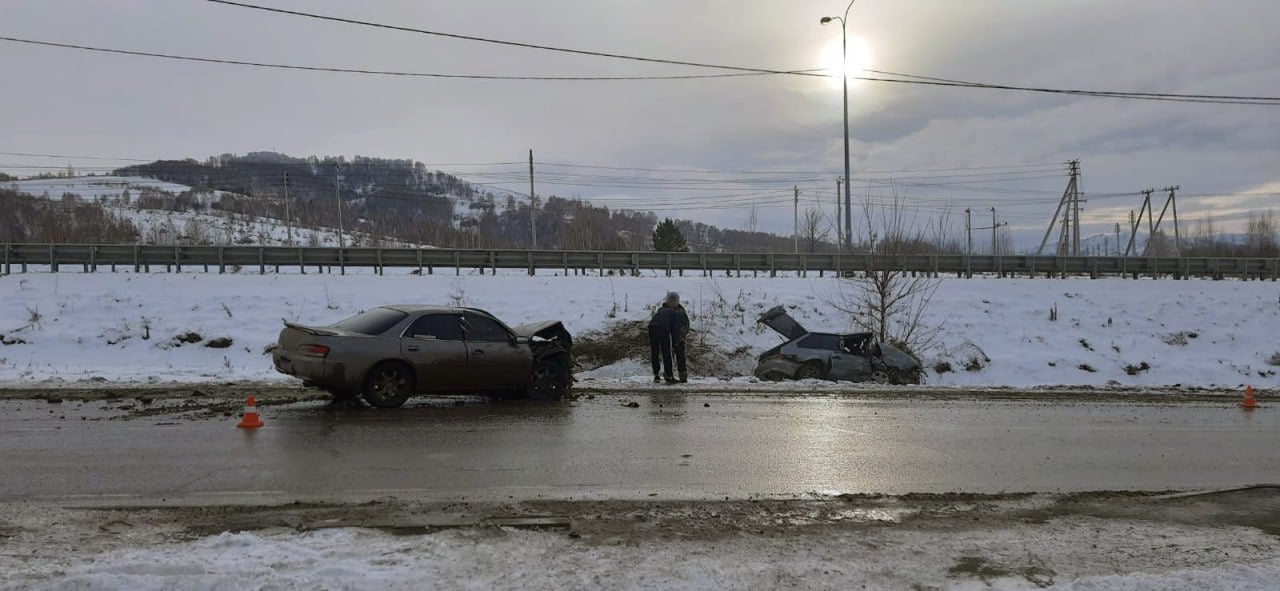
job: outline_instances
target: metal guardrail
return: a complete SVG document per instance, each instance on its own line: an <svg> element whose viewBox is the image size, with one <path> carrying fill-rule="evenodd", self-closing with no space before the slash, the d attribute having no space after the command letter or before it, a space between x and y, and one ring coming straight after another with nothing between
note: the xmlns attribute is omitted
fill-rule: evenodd
<svg viewBox="0 0 1280 591"><path fill-rule="evenodd" d="M298 267L304 274L308 268L372 268L380 273L386 268L415 268L427 274L439 269L476 270L520 269L534 275L538 270L558 270L567 273L660 271L670 275L693 271L706 274L721 272L846 274L885 269L930 274L1025 276L1107 275L1163 277L1234 277L1276 280L1280 275L1280 258L1252 258L1013 256L816 254L774 252L758 253L670 253L662 252L378 248L250 246L174 246L111 244L41 244L5 243L1 247L0 269L5 274L26 270L30 266L46 266L55 273L60 267L79 265L86 271L125 266L141 273L159 265L176 272L198 268L208 272L256 266L264 274L267 268Z"/></svg>

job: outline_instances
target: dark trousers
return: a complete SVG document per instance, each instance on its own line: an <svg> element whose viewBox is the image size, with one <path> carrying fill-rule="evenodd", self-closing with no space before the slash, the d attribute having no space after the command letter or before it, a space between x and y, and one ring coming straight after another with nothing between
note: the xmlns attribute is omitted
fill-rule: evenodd
<svg viewBox="0 0 1280 591"><path fill-rule="evenodd" d="M658 377L662 369L662 377L673 378L672 367L672 340L670 331L657 327L649 327L648 332L651 351L651 363L654 377Z"/></svg>
<svg viewBox="0 0 1280 591"><path fill-rule="evenodd" d="M680 376L685 376L688 374L686 353L686 341L678 337L674 337L672 346L676 365Z"/></svg>

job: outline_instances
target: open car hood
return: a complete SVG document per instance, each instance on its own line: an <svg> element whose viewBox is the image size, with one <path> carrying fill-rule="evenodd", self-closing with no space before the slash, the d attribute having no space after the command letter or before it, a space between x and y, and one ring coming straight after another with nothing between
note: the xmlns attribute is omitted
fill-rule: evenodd
<svg viewBox="0 0 1280 591"><path fill-rule="evenodd" d="M550 341L559 341L566 349L572 347L572 339L570 334L561 321L544 321L512 327L512 329L517 335L532 338L544 339Z"/></svg>
<svg viewBox="0 0 1280 591"><path fill-rule="evenodd" d="M809 333L800 324L787 314L784 306L780 305L772 308L761 314L757 321L768 326L789 340L793 340L801 337Z"/></svg>

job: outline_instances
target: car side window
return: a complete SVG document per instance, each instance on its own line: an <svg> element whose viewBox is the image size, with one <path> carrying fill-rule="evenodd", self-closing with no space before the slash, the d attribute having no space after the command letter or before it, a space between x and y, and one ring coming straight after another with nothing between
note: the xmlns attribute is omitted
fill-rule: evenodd
<svg viewBox="0 0 1280 591"><path fill-rule="evenodd" d="M466 340L473 341L505 342L510 340L510 334L499 324L488 318L472 314L465 314L462 323Z"/></svg>
<svg viewBox="0 0 1280 591"><path fill-rule="evenodd" d="M798 346L803 348L834 351L839 351L839 337L832 335L825 335L815 334L806 336L798 342Z"/></svg>
<svg viewBox="0 0 1280 591"><path fill-rule="evenodd" d="M433 340L456 341L463 341L463 333L458 316L450 314L434 314L421 317L414 322L406 333L406 337Z"/></svg>

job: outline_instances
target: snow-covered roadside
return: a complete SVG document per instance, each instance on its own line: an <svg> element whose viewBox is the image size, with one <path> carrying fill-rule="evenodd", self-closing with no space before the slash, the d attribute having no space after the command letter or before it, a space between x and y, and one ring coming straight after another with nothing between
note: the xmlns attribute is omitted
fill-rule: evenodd
<svg viewBox="0 0 1280 591"><path fill-rule="evenodd" d="M851 322L827 304L840 288L831 278L626 277L485 275L321 275L33 273L0 277L0 334L7 345L0 346L0 384L66 383L92 379L141 383L174 381L281 380L262 351L276 339L282 320L324 324L383 303L436 303L485 307L512 324L559 318L580 338L620 321L645 319L652 305L669 289L681 292L693 318L694 340L728 351L744 351L715 372L748 377L757 354L780 342L778 335L754 323L757 313L782 302L811 330L848 330ZM1236 387L1247 382L1264 389L1280 385L1270 358L1280 350L1273 336L1280 332L1280 287L1273 282L1050 279L944 279L924 322L942 327L937 347L924 353L930 384L957 386L1103 385ZM626 360L581 374L584 379L624 384L649 372L641 360ZM176 336L197 332L199 342L179 343ZM939 374L932 369L938 362L950 363L952 371ZM982 367L972 372L963 367L976 356ZM218 338L231 339L228 347L210 348ZM1056 307L1058 320L1050 321L1050 309Z"/></svg>
<svg viewBox="0 0 1280 591"><path fill-rule="evenodd" d="M352 528L297 533L282 529L213 535L189 541L170 541L120 515L100 528L94 541L53 552L11 553L0 557L5 572L0 589L178 589L728 589L800 588L809 589L1022 589L1129 590L1273 589L1280 572L1280 541L1252 528L1189 526L1080 517L1052 519L1044 523L991 524L968 530L951 531L887 526L772 535L743 532L706 540L671 537L664 539L578 539L560 531L531 531L506 528L472 528L406 536Z"/></svg>

